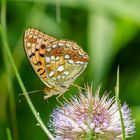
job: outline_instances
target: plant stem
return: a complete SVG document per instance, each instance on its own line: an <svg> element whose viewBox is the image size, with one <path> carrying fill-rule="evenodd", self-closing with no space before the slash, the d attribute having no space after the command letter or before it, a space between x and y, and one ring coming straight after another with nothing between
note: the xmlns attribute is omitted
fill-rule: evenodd
<svg viewBox="0 0 140 140"><path fill-rule="evenodd" d="M7 128L6 131L7 135L7 139L10 140L12 140L11 132L9 128Z"/></svg>
<svg viewBox="0 0 140 140"><path fill-rule="evenodd" d="M2 26L0 23L0 30L3 46L3 47L8 56L14 71L20 86L23 92L23 96L24 95L31 110L34 116L38 122L39 125L48 137L52 140L54 140L54 138L45 125L40 117L38 112L36 110L31 101L29 96L23 83L18 71L11 52L10 49L10 47L8 45L6 33L6 0L3 0L2 2L2 6L3 5L1 9L2 9L1 19L2 21Z"/></svg>
<svg viewBox="0 0 140 140"><path fill-rule="evenodd" d="M119 98L119 67L118 65L117 74L117 78L115 90L115 96L118 107L119 112L120 116L121 125L122 131L122 140L126 140L125 135L125 128L122 114L121 110L121 106Z"/></svg>
<svg viewBox="0 0 140 140"><path fill-rule="evenodd" d="M11 117L12 127L13 138L16 140L18 140L18 130L17 125L16 110L15 99L14 95L13 82L13 75L11 70L11 66L8 58L7 57L7 52L6 54L5 49L6 48L2 47L2 51L5 67L5 71L6 73L5 78L7 83L6 83L5 87L6 87L9 94L8 93L9 101L8 99L9 103L10 113ZM2 0L1 3L1 23L5 31L4 33L6 38L6 29L7 31L6 22L6 0Z"/></svg>
<svg viewBox="0 0 140 140"><path fill-rule="evenodd" d="M6 51L12 66L18 81L21 88L23 92L23 96L24 95L29 106L31 110L39 125L48 137L52 140L54 140L54 138L45 125L40 117L39 113L37 112L34 106L31 101L26 89L23 83L18 71L12 55L9 47L7 43L6 37L3 30L2 26L0 24L0 31L2 38L3 43L5 48L5 52Z"/></svg>
<svg viewBox="0 0 140 140"><path fill-rule="evenodd" d="M56 21L59 23L61 23L61 9L60 0L56 0Z"/></svg>

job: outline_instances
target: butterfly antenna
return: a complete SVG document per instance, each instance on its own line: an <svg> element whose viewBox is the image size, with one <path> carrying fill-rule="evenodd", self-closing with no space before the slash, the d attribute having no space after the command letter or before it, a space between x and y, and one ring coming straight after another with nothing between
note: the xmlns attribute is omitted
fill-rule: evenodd
<svg viewBox="0 0 140 140"><path fill-rule="evenodd" d="M27 92L29 96L29 94L40 92L45 90L36 90L34 91ZM20 94L18 95L20 96L25 95L22 93Z"/></svg>
<svg viewBox="0 0 140 140"><path fill-rule="evenodd" d="M86 90L86 89L76 84L74 84L72 83L71 85L80 89L85 90Z"/></svg>

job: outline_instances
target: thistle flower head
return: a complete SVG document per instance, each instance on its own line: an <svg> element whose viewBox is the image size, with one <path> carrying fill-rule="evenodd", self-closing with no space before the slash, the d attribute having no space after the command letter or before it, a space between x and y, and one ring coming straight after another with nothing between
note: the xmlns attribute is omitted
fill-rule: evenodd
<svg viewBox="0 0 140 140"><path fill-rule="evenodd" d="M84 140L88 138L90 139L103 140L121 140L122 138L122 133L120 117L117 104L114 98L109 98L109 94L104 94L101 98L99 95L100 88L99 87L95 93L95 96L92 95L92 91L88 86L84 95L80 90L80 92L79 97L72 97L72 99L68 102L64 103L63 107L59 107L52 112L51 118L49 122L49 127L54 131L56 140ZM126 137L127 137L131 136L134 132L135 127L135 123L133 119L131 119L131 117L130 110L126 104L125 102L121 107L122 114L125 128L125 133Z"/></svg>

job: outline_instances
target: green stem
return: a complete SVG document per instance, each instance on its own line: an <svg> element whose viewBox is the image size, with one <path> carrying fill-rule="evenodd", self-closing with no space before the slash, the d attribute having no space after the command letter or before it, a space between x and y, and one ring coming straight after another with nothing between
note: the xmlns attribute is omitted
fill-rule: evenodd
<svg viewBox="0 0 140 140"><path fill-rule="evenodd" d="M7 135L7 139L10 140L12 140L11 132L9 128L7 128L6 131Z"/></svg>
<svg viewBox="0 0 140 140"><path fill-rule="evenodd" d="M36 110L34 106L31 101L29 96L23 83L18 71L12 55L9 47L7 43L6 37L4 33L4 31L1 25L0 26L0 31L2 38L3 43L5 48L5 52L6 51L12 66L18 81L21 88L23 92L23 96L24 95L31 110L39 125L48 137L52 140L54 140L54 138L45 125L40 117L38 112Z"/></svg>
<svg viewBox="0 0 140 140"><path fill-rule="evenodd" d="M6 83L7 88L9 95L8 93L9 99L9 105L11 118L12 126L12 130L13 136L15 140L18 140L18 130L17 126L16 109L15 100L14 93L13 84L13 80L12 76L13 78L12 74L13 75L11 70L11 66L9 61L7 57L7 52L6 54L5 49L6 48L2 47L2 51L5 67L6 76L5 74L7 85ZM6 29L7 31L6 22L6 0L2 0L1 3L1 23L5 31L4 33L6 38Z"/></svg>
<svg viewBox="0 0 140 140"><path fill-rule="evenodd" d="M4 14L1 14L2 22L2 26L0 23L0 32L2 37L3 47L6 50L4 51L8 54L6 56L8 55L9 58L14 71L18 81L23 92L23 96L24 95L31 110L33 114L38 122L39 125L48 137L52 140L54 140L54 138L45 125L41 119L38 112L37 112L32 103L29 96L28 95L28 94L25 87L19 74L16 66L12 55L9 47L7 42L6 31L6 15L5 17L6 13L6 0L3 0L2 13Z"/></svg>
<svg viewBox="0 0 140 140"><path fill-rule="evenodd" d="M60 0L56 0L56 21L59 23L61 23L61 6L60 8L61 4L60 6Z"/></svg>
<svg viewBox="0 0 140 140"><path fill-rule="evenodd" d="M125 128L122 114L121 110L121 106L119 98L119 67L118 65L117 74L117 78L115 90L115 96L118 107L119 112L120 116L121 123L122 133L122 140L126 140L125 135Z"/></svg>

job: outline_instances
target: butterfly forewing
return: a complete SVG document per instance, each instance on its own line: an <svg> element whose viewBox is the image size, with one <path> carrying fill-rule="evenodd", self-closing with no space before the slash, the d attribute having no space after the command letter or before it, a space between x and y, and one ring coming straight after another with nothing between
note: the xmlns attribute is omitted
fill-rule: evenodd
<svg viewBox="0 0 140 140"><path fill-rule="evenodd" d="M35 29L31 29L33 28L26 30L24 37L24 45L26 52L26 53L31 64L33 68L37 74L43 82L44 83L49 86L48 82L46 78L46 71L44 65L45 67L44 53L45 55L47 45L49 45L52 41L56 40L56 39L49 36Z"/></svg>

